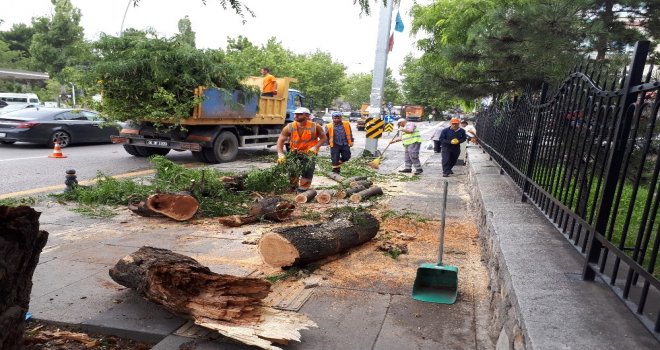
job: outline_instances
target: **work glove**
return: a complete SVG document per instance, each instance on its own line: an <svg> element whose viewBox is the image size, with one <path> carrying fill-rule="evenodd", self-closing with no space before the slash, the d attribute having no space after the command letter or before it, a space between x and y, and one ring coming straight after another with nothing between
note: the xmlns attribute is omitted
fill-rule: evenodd
<svg viewBox="0 0 660 350"><path fill-rule="evenodd" d="M451 144L456 145L457 143L458 145L460 141L456 138L455 138L451 140Z"/></svg>
<svg viewBox="0 0 660 350"><path fill-rule="evenodd" d="M317 154L317 150L314 149L314 148L307 150L307 154L310 156L316 156Z"/></svg>
<svg viewBox="0 0 660 350"><path fill-rule="evenodd" d="M279 154L277 159L277 163L280 164L284 164L286 162L286 158L284 154Z"/></svg>

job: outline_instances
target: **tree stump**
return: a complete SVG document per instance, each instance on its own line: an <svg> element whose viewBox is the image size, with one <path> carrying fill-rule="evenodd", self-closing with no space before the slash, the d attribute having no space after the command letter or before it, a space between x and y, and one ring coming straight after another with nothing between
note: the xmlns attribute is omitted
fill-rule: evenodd
<svg viewBox="0 0 660 350"><path fill-rule="evenodd" d="M191 219L196 213L199 208L199 203L194 197L188 194L175 194L159 193L148 196L145 202L147 208L152 211L168 217L177 221L185 221Z"/></svg>
<svg viewBox="0 0 660 350"><path fill-rule="evenodd" d="M355 193L350 196L350 201L354 203L358 203L370 197L379 195L383 195L383 192L381 188L377 186L373 186L365 190Z"/></svg>
<svg viewBox="0 0 660 350"><path fill-rule="evenodd" d="M260 279L218 274L212 272L192 258L163 249L148 247L143 247L122 259L110 270L110 277L119 284L134 289L148 300L162 305L169 311L177 315L194 320L196 324L215 330L224 335L246 344L268 349L276 349L271 342L285 343L290 340L300 340L299 330L317 326L304 315L293 312L277 310L264 306L262 301L270 292L270 282Z"/></svg>
<svg viewBox="0 0 660 350"><path fill-rule="evenodd" d="M321 204L328 204L336 193L336 191L332 190L322 190L321 192L320 190L316 197L316 201Z"/></svg>
<svg viewBox="0 0 660 350"><path fill-rule="evenodd" d="M40 254L48 239L48 232L39 230L39 221L40 213L27 206L12 207L0 206L0 258L0 309L0 349L12 350L17 349L23 349L24 321L26 313L29 307L33 273L38 263Z"/></svg>
<svg viewBox="0 0 660 350"><path fill-rule="evenodd" d="M314 190L308 190L304 192L299 194L295 197L296 204L297 203L303 204L312 200L317 194L318 193Z"/></svg>
<svg viewBox="0 0 660 350"><path fill-rule="evenodd" d="M327 221L319 224L280 228L275 229L263 235L259 243L259 253L266 264L276 267L303 265L340 252L363 243L373 238L379 230L379 221L372 215L368 213L345 213L337 213Z"/></svg>

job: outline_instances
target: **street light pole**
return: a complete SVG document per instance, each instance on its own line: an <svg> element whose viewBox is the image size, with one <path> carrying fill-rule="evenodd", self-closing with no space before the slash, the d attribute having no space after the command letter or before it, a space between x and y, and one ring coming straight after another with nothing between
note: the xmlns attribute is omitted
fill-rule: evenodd
<svg viewBox="0 0 660 350"><path fill-rule="evenodd" d="M375 61L374 65L370 98L369 116L373 118L380 117L381 108L384 92L384 85L386 72L390 30L393 7L393 0L388 0L386 6L380 9ZM374 139L366 138L365 149L375 155L378 148L378 139Z"/></svg>
<svg viewBox="0 0 660 350"><path fill-rule="evenodd" d="M130 6L131 2L135 1L133 0L129 0L126 7L124 15L122 21L119 35L120 37L123 36L123 32L125 20L127 13L128 10Z"/></svg>
<svg viewBox="0 0 660 350"><path fill-rule="evenodd" d="M75 107L76 103L76 102L75 85L73 83L69 82L70 86L71 84L72 90L72 98L73 106L71 107Z"/></svg>

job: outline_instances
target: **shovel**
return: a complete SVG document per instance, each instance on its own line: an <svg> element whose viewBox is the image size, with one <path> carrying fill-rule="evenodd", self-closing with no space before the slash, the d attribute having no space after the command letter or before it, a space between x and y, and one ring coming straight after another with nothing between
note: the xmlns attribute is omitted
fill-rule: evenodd
<svg viewBox="0 0 660 350"><path fill-rule="evenodd" d="M418 268L416 278L413 287L412 295L413 299L426 302L445 304L452 304L456 302L458 283L458 267L446 265L442 263L444 239L445 217L447 201L447 197L448 181L443 181L444 190L441 211L441 224L439 242L438 264L428 263L421 264Z"/></svg>
<svg viewBox="0 0 660 350"><path fill-rule="evenodd" d="M399 131L397 131L397 132L394 136L380 155L381 156L379 156L370 162L369 161L368 166L374 169L378 169L382 159L382 157L389 147L393 142L392 141L399 135Z"/></svg>

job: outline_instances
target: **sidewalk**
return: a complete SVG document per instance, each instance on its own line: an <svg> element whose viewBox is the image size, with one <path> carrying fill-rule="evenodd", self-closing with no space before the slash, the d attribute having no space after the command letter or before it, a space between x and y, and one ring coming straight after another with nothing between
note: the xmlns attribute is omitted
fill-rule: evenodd
<svg viewBox="0 0 660 350"><path fill-rule="evenodd" d="M320 267L309 278L317 278L319 287L304 289L303 278L274 283L271 304L299 311L318 323L318 328L302 331L302 342L281 346L286 349L489 349L495 347L486 333L488 318L488 276L481 259L475 216L469 212L469 192L464 167L455 167L456 175L449 178L450 187L444 263L459 266L459 296L455 305L443 305L418 302L410 298L413 282L418 264L436 261L439 211L441 198L440 155L423 150L424 173L418 181L394 182L383 185L387 198L374 209L384 217L379 234L375 239L339 256ZM154 349L178 349L181 344L194 341L197 349L247 349L247 347L188 325L186 320L172 315L111 280L107 272L119 259L145 245L169 249L192 257L215 272L244 276L274 275L281 271L262 265L255 245L244 243L258 240L261 234L277 225L271 224L248 225L238 228L225 228L210 219L178 224L161 218L134 217L127 209L117 209L118 216L102 220L85 218L56 203L49 203L35 208L41 212L41 228L51 234L34 275L30 310L36 319L77 326L87 330L127 337L155 344ZM402 235L414 237L408 243L409 253L401 255L395 260L376 249L379 243ZM381 165L381 173L395 172L402 164L403 150L392 145ZM242 165L232 164L234 169Z"/></svg>

